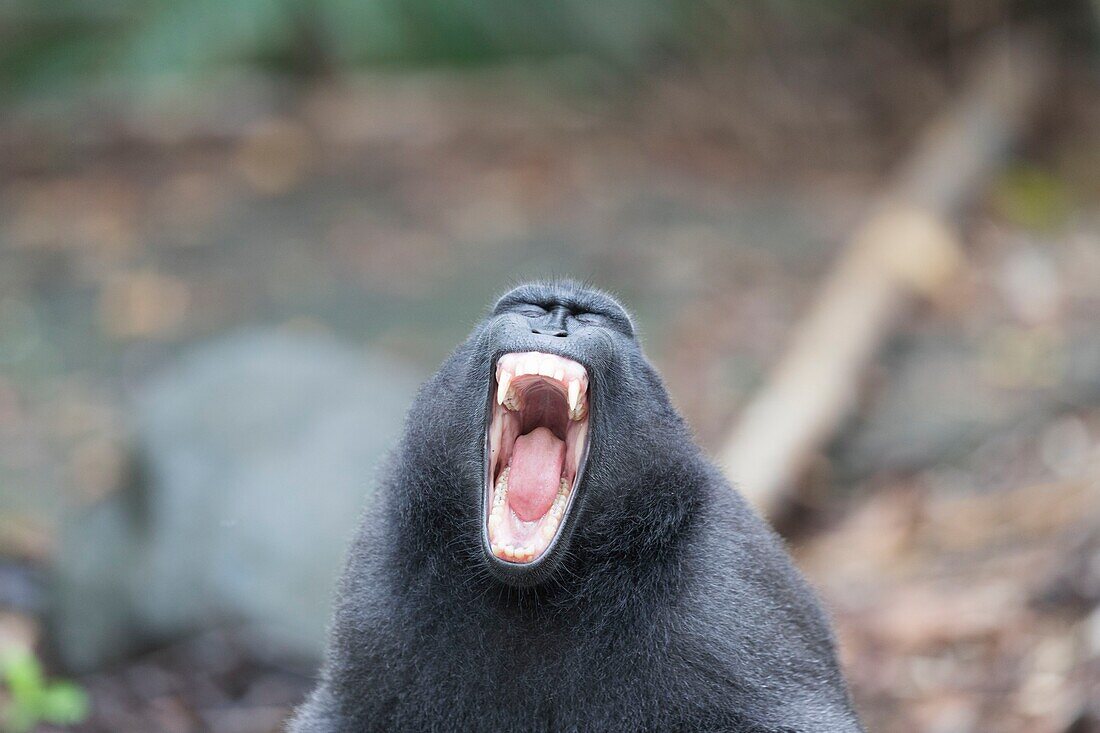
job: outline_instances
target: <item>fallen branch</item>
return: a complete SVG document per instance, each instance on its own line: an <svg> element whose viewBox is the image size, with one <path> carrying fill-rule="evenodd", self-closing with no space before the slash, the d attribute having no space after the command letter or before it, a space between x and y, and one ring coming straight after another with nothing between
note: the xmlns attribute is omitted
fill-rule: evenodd
<svg viewBox="0 0 1100 733"><path fill-rule="evenodd" d="M741 491L765 516L773 516L790 500L790 493L808 463L855 405L860 377L882 342L919 296L935 293L958 269L962 259L959 238L952 221L963 206L985 187L1022 129L1047 74L1047 63L1037 44L1001 42L989 51L977 67L973 79L952 109L932 124L911 157L903 164L868 218L855 230L805 319L796 329L790 347L763 388L746 407L718 458Z"/></svg>

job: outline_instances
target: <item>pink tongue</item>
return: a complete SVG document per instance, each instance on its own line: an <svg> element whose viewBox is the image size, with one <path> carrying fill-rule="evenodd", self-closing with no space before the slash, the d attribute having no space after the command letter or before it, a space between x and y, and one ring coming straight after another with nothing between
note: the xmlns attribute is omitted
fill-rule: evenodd
<svg viewBox="0 0 1100 733"><path fill-rule="evenodd" d="M546 514L550 508L559 488L566 445L547 428L539 427L527 434L518 437L515 441L510 465L511 469L508 481L508 504L520 519L527 521L537 520Z"/></svg>

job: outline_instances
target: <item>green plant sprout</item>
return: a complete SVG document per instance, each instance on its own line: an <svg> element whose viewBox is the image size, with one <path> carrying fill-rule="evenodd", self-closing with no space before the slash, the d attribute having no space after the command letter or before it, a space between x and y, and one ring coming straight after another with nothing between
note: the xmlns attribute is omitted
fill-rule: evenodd
<svg viewBox="0 0 1100 733"><path fill-rule="evenodd" d="M79 723L88 715L88 702L86 693L76 684L65 681L47 681L39 660L28 650L19 650L0 657L0 674L6 693L0 705L0 725L5 733L27 733L40 723L63 725Z"/></svg>

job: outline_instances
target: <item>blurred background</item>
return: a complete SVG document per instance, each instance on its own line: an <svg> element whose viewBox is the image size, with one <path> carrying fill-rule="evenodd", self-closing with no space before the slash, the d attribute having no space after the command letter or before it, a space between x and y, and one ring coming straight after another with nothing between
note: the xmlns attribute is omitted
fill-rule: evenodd
<svg viewBox="0 0 1100 733"><path fill-rule="evenodd" d="M949 233L938 249L899 235L893 251L937 277L894 278L852 321L888 310L843 379L851 395L802 456L773 519L835 617L853 695L870 731L1084 733L1100 729L1100 5L1088 0L760 0L695 3L678 0L238 0L234 2L11 0L0 4L0 712L6 730L273 732L311 685L343 551L415 387L461 339L500 292L526 277L573 275L614 291L635 313L645 346L708 452L725 454L744 408L772 378L803 318L831 302L816 296L889 191L907 196L904 160L951 188L933 212ZM961 145L935 155L937 121L974 108ZM984 61L991 44L1032 50L1007 70ZM990 78L994 97L1027 76L1018 104L982 103ZM874 268L829 296L877 283ZM827 364L834 353L828 337L807 352ZM966 175L968 151L981 149L981 175Z"/></svg>

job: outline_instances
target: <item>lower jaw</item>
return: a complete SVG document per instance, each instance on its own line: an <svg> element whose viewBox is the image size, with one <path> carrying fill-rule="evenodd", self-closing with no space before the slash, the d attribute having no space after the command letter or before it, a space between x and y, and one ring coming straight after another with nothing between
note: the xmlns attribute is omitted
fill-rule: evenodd
<svg viewBox="0 0 1100 733"><path fill-rule="evenodd" d="M574 478L564 475L560 478L558 491L549 509L542 517L529 521L522 520L510 509L507 502L508 482L511 469L507 466L500 474L495 484L489 491L489 517L487 523L490 548L496 557L510 562L529 563L541 557L553 541L569 508L574 490Z"/></svg>
<svg viewBox="0 0 1100 733"><path fill-rule="evenodd" d="M542 516L526 521L509 505L509 482L512 471L511 444L502 443L499 435L494 435L492 421L486 435L487 455L485 501L483 512L485 537L487 548L496 560L516 568L539 564L552 551L570 515L587 460L589 447L588 433L591 415L587 415L580 420L568 422L565 429L566 455L553 499ZM502 406L494 404L491 409L493 415L499 420ZM507 453L501 449L501 445L508 445Z"/></svg>

